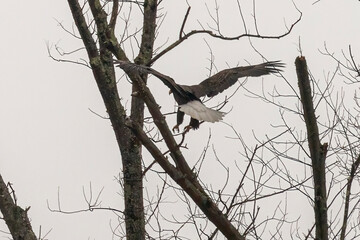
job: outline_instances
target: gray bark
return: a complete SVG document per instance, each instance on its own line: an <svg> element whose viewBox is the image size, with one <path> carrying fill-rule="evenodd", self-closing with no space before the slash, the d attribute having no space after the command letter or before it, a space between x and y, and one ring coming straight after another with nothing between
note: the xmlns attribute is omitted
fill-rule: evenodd
<svg viewBox="0 0 360 240"><path fill-rule="evenodd" d="M321 144L320 142L319 133L315 111L313 104L312 93L305 57L301 57L297 57L295 62L298 80L298 84L300 91L301 100L303 107L303 113L307 130L308 140L313 171L314 191L314 202L315 224L316 232L315 239L320 240L328 240L327 207L326 178L326 167L325 163L328 144L327 143Z"/></svg>
<svg viewBox="0 0 360 240"><path fill-rule="evenodd" d="M34 233L32 229L31 224L28 217L28 212L29 208L25 209L25 210L16 204L16 201L12 198L8 188L0 174L0 209L4 220L7 225L10 232L14 240L38 240Z"/></svg>

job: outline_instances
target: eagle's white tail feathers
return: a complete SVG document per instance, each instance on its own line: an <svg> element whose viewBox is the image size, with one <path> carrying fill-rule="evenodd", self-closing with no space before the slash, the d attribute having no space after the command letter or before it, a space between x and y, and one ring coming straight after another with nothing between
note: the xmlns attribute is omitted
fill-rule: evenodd
<svg viewBox="0 0 360 240"><path fill-rule="evenodd" d="M202 121L210 122L212 123L217 122L223 119L224 114L226 113L222 112L208 108L203 104L199 101L194 100L182 105L179 105L180 111L181 111L195 119Z"/></svg>

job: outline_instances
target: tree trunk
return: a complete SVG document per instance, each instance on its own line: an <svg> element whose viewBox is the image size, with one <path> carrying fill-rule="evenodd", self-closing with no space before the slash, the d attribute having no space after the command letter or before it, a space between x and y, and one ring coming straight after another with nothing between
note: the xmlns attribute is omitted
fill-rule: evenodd
<svg viewBox="0 0 360 240"><path fill-rule="evenodd" d="M143 190L141 156L141 144L129 129L124 124L126 116L124 108L121 104L116 83L112 54L118 59L127 60L127 59L114 34L114 30L118 11L118 2L114 0L113 11L109 25L107 22L107 14L102 8L99 0L89 0L89 5L96 24L98 38L100 49L98 49L83 15L82 10L77 0L68 0L74 20L78 29L88 54L93 73L104 102L112 124L121 153L123 167L124 189L126 236L128 240L138 240L145 239L145 225L143 205ZM140 64L145 64L151 60L153 52L153 46L155 37L157 1L153 0L148 0L144 2L144 19L142 41L140 48L140 52L137 61ZM142 126L143 122L144 102L140 99L133 96L131 104L131 119ZM136 91L136 85L133 85L133 91ZM142 78L146 83L146 75Z"/></svg>
<svg viewBox="0 0 360 240"><path fill-rule="evenodd" d="M301 100L303 107L303 113L307 130L309 148L312 163L314 187L314 206L315 220L316 234L315 239L320 240L328 240L327 207L326 182L326 172L325 163L328 143L320 144L319 132L313 104L312 94L305 57L301 57L297 57L295 62L298 79L298 83L300 91Z"/></svg>

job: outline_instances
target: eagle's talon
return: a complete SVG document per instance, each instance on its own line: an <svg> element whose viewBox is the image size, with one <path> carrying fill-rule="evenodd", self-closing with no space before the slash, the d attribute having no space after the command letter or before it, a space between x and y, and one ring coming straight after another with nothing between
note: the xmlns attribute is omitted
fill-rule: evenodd
<svg viewBox="0 0 360 240"><path fill-rule="evenodd" d="M179 125L175 125L172 129L172 130L175 134L176 130L179 134Z"/></svg>
<svg viewBox="0 0 360 240"><path fill-rule="evenodd" d="M188 132L193 128L191 127L193 126L189 125L185 127L184 126L184 130L183 134L187 133Z"/></svg>

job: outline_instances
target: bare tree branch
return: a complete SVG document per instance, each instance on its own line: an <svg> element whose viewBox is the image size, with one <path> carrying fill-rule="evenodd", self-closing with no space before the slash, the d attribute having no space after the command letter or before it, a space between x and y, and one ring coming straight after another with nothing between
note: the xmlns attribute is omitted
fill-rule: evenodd
<svg viewBox="0 0 360 240"><path fill-rule="evenodd" d="M346 231L349 218L349 209L351 193L351 189L354 178L358 171L358 170L360 163L360 154L355 161L351 166L351 169L350 174L347 180L346 191L345 199L344 204L345 205L344 208L343 221L341 229L341 233L340 238L341 240L345 240L346 235Z"/></svg>
<svg viewBox="0 0 360 240"><path fill-rule="evenodd" d="M146 65L151 66L153 63L164 55L171 50L176 47L184 41L188 39L189 37L200 34L205 34L217 39L226 40L230 41L233 40L239 40L240 38L247 37L251 38L270 39L279 39L284 37L290 34L295 26L299 23L302 18L302 12L299 12L300 14L299 18L295 21L285 33L278 35L269 35L253 34L245 33L235 36L224 36L220 34L215 33L211 30L193 30L188 33L184 35L180 34L180 38L162 51L152 58L150 62Z"/></svg>
<svg viewBox="0 0 360 240"><path fill-rule="evenodd" d="M26 208L25 210L18 206L11 197L11 194L8 187L5 183L1 175L0 176L0 209L4 220L7 225L14 240L38 240L34 233L32 229L28 214L30 207ZM15 199L15 194L12 189L12 193Z"/></svg>
<svg viewBox="0 0 360 240"><path fill-rule="evenodd" d="M315 238L324 240L328 239L327 207L327 203L325 165L326 156L328 145L327 143L322 144L320 143L318 126L313 105L313 100L305 57L297 57L295 62L301 99L304 111L304 117L306 125L308 137L308 141L312 163L314 183L314 204L315 202L314 210L315 214L316 236Z"/></svg>
<svg viewBox="0 0 360 240"><path fill-rule="evenodd" d="M142 143L152 155L156 160L171 177L175 181L179 184L182 188L193 200L202 210L209 220L213 222L228 239L238 239L245 240L245 238L236 230L208 196L205 193L203 189L198 186L194 184L195 179L184 174L182 170L178 169L171 165L168 161L155 145L146 135L140 127L134 122L128 119L127 124L133 131ZM177 150L178 154L171 156L174 158L179 157L181 153Z"/></svg>

